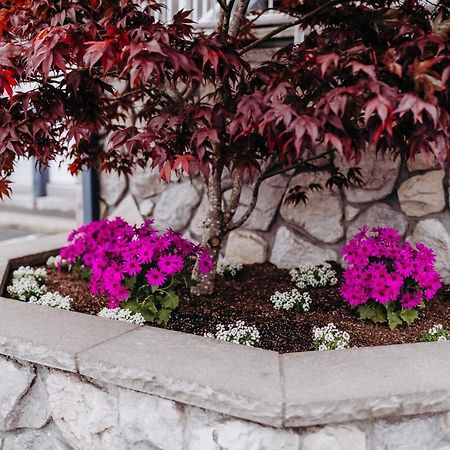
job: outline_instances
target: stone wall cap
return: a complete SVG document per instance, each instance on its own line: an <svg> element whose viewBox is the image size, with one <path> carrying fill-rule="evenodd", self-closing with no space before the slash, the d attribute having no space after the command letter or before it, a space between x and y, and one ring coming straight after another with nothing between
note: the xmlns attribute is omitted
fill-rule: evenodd
<svg viewBox="0 0 450 450"><path fill-rule="evenodd" d="M146 326L104 343L78 355L79 373L84 376L178 401L222 413L273 426L282 426L282 395L278 353L188 334Z"/></svg>

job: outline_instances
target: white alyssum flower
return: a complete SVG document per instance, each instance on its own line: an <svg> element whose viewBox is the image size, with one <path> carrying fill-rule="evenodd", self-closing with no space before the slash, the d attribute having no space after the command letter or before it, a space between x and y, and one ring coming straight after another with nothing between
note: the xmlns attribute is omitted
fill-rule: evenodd
<svg viewBox="0 0 450 450"><path fill-rule="evenodd" d="M303 289L307 287L311 287L332 286L338 284L337 274L328 263L321 266L307 265L303 265L293 269L289 272L293 281L299 289Z"/></svg>
<svg viewBox="0 0 450 450"><path fill-rule="evenodd" d="M55 255L57 256L51 256L47 259L46 266L50 268L58 269L59 268L63 268L67 267L67 260L63 259L60 255Z"/></svg>
<svg viewBox="0 0 450 450"><path fill-rule="evenodd" d="M29 302L43 306L51 307L60 309L69 310L71 309L71 303L72 299L68 296L64 296L57 292L48 292L43 295L39 297L34 296L30 297Z"/></svg>
<svg viewBox="0 0 450 450"><path fill-rule="evenodd" d="M314 327L312 334L313 336L313 345L315 349L320 351L331 350L335 350L349 348L350 335L346 331L342 331L337 328L334 323L330 323L326 326L322 327Z"/></svg>
<svg viewBox="0 0 450 450"><path fill-rule="evenodd" d="M218 275L225 276L234 277L243 269L243 265L241 263L233 261L223 259L218 262L216 272Z"/></svg>
<svg viewBox="0 0 450 450"><path fill-rule="evenodd" d="M293 288L291 291L283 292L276 291L275 294L270 297L270 301L272 302L275 309L280 310L292 311L301 312L306 312L310 310L311 300L311 295L307 292L300 293L297 289Z"/></svg>
<svg viewBox="0 0 450 450"><path fill-rule="evenodd" d="M123 308L114 308L110 309L105 306L97 315L97 316L110 319L127 322L138 325L145 325L145 320L141 313L138 312L134 313L131 310Z"/></svg>
<svg viewBox="0 0 450 450"><path fill-rule="evenodd" d="M40 283L44 283L46 281L47 277L47 273L45 269L46 268L33 268L29 266L20 266L18 269L13 272L13 279L20 279L26 277L31 277L35 279Z"/></svg>
<svg viewBox="0 0 450 450"><path fill-rule="evenodd" d="M258 329L254 326L247 326L244 321L240 320L232 324L231 324L226 327L222 324L216 325L216 333L205 333L204 336L206 337L218 339L237 344L245 345L250 346L254 346L258 344L260 340L260 334Z"/></svg>
<svg viewBox="0 0 450 450"><path fill-rule="evenodd" d="M429 328L427 332L423 335L421 340L425 342L442 341L450 340L450 331L444 328L442 324L437 324L430 328Z"/></svg>
<svg viewBox="0 0 450 450"><path fill-rule="evenodd" d="M33 268L29 266L22 266L13 272L12 284L7 287L7 292L13 297L22 301L28 301L32 296L39 297L46 293L46 289L45 282L48 274L44 268Z"/></svg>

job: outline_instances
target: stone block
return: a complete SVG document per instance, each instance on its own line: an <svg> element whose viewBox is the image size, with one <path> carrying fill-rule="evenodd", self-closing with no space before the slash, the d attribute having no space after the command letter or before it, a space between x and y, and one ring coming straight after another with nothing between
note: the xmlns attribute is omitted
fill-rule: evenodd
<svg viewBox="0 0 450 450"><path fill-rule="evenodd" d="M360 162L356 163L343 162L341 158L337 158L337 164L345 173L349 167L354 166L361 168L362 172L363 185L360 187L351 187L343 190L348 201L356 203L362 203L371 202L382 199L386 197L393 192L398 175L401 162L399 158L394 159L389 156L384 157L372 148L363 154Z"/></svg>
<svg viewBox="0 0 450 450"><path fill-rule="evenodd" d="M326 261L338 261L338 254L333 250L319 247L303 239L285 227L282 226L278 228L272 250L270 261L280 268L292 268L304 264L311 264L315 265L322 264Z"/></svg>
<svg viewBox="0 0 450 450"><path fill-rule="evenodd" d="M373 227L380 226L396 228L401 235L404 236L407 230L408 223L403 214L395 210L387 204L381 203L376 203L363 212L359 214L355 220L348 225L347 232L347 240L352 238L359 230L363 226Z"/></svg>
<svg viewBox="0 0 450 450"><path fill-rule="evenodd" d="M296 205L284 202L281 207L280 213L284 220L290 224L301 228L308 234L314 238L325 243L333 243L338 241L344 234L344 230L342 225L343 213L343 209L341 195L337 188L327 189L325 184L329 176L328 172L305 173L297 175L292 179L288 187L287 192L296 187L306 190L310 184L318 184L322 186L321 190L306 191L307 197L306 203L301 202Z"/></svg>
<svg viewBox="0 0 450 450"><path fill-rule="evenodd" d="M369 450L367 446L366 434L355 426L348 425L346 426L327 426L315 432L306 435L304 439L302 450Z"/></svg>
<svg viewBox="0 0 450 450"><path fill-rule="evenodd" d="M106 202L110 206L117 206L118 201L123 197L127 189L127 181L125 175L118 175L117 173L113 172L110 173L102 172L99 177L100 191L100 198Z"/></svg>
<svg viewBox="0 0 450 450"><path fill-rule="evenodd" d="M0 298L0 350L2 354L57 368L72 371L76 371L76 353L136 328L136 325L99 318L94 316L35 305L13 300Z"/></svg>
<svg viewBox="0 0 450 450"><path fill-rule="evenodd" d="M266 240L256 232L245 230L234 230L229 234L226 246L225 255L226 260L240 262L243 264L264 263L267 259L268 251L268 244Z"/></svg>
<svg viewBox="0 0 450 450"><path fill-rule="evenodd" d="M118 395L119 407L119 426L121 438L125 440L128 448L132 449L137 447L173 450L183 450L184 446L183 425L185 421L183 410L181 406L170 400L164 399L159 397L141 393L127 389L119 389Z"/></svg>
<svg viewBox="0 0 450 450"><path fill-rule="evenodd" d="M72 448L79 449L102 450L108 448L121 449L125 447L118 434L118 422L119 418L118 399L114 396L89 383L81 381L78 377L61 372L52 371L47 378L46 383L49 399L49 404L51 415L63 438Z"/></svg>
<svg viewBox="0 0 450 450"><path fill-rule="evenodd" d="M109 215L109 218L121 217L122 218L132 225L138 225L142 223L143 219L136 203L131 194L127 194L123 200L119 204Z"/></svg>
<svg viewBox="0 0 450 450"><path fill-rule="evenodd" d="M195 207L199 204L201 197L200 192L189 182L183 182L179 183L174 183L168 186L166 190L160 196L155 207L153 216L157 227L161 229L170 228L176 231L181 231L189 224Z"/></svg>
<svg viewBox="0 0 450 450"><path fill-rule="evenodd" d="M445 196L444 192L443 181L445 174L445 170L433 170L421 175L414 176L404 181L400 186L398 190L398 197L402 211L408 216L419 217L442 211L445 207Z"/></svg>
<svg viewBox="0 0 450 450"><path fill-rule="evenodd" d="M0 372L1 376L0 389L0 430L4 431L16 428L16 424L17 420L13 417L17 407L21 399L29 389L34 378L34 372L31 366L27 365L21 365L14 361L1 357L0 360Z"/></svg>
<svg viewBox="0 0 450 450"><path fill-rule="evenodd" d="M435 252L436 256L435 268L442 277L444 283L450 283L450 236L443 224L437 219L432 218L423 220L417 223L413 230L412 235L407 238L408 241L414 244L421 242L431 248Z"/></svg>

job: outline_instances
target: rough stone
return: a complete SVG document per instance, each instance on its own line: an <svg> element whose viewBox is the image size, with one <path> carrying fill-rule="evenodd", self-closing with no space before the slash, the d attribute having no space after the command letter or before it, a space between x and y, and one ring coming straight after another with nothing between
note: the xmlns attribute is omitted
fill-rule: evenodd
<svg viewBox="0 0 450 450"><path fill-rule="evenodd" d="M439 417L439 422L441 430L448 436L450 437L450 412L448 412L441 414Z"/></svg>
<svg viewBox="0 0 450 450"><path fill-rule="evenodd" d="M154 208L154 204L152 200L148 199L143 199L139 204L139 210L140 214L144 217L150 216Z"/></svg>
<svg viewBox="0 0 450 450"><path fill-rule="evenodd" d="M390 423L383 420L377 421L374 426L372 434L372 447L375 449L415 450L436 449L441 442L443 436L436 418L413 418L395 423Z"/></svg>
<svg viewBox="0 0 450 450"><path fill-rule="evenodd" d="M156 224L159 228L171 228L176 231L181 231L187 226L190 221L194 208L199 204L201 196L197 189L189 182L182 182L170 185L161 195L156 205L153 216L155 220Z"/></svg>
<svg viewBox="0 0 450 450"><path fill-rule="evenodd" d="M438 219L430 218L418 222L414 228L412 235L408 237L408 241L415 244L421 242L433 249L436 255L436 261L435 266L437 271L439 272L443 279L444 283L450 283L450 236L442 223Z"/></svg>
<svg viewBox="0 0 450 450"><path fill-rule="evenodd" d="M45 426L48 421L50 416L48 404L48 397L44 382L41 373L37 373L32 385L24 397L22 397L16 406L8 421L8 429L20 429L24 428L31 429L39 429Z"/></svg>
<svg viewBox="0 0 450 450"><path fill-rule="evenodd" d="M182 408L174 402L169 400L125 389L119 389L120 424L121 436L127 443L127 448L135 448L139 445L145 448L154 448L172 450L183 450L183 427L179 425L182 424L184 420Z"/></svg>
<svg viewBox="0 0 450 450"><path fill-rule="evenodd" d="M350 205L346 205L345 208L345 219L346 221L350 221L352 220L359 214L360 210L359 208L356 208Z"/></svg>
<svg viewBox="0 0 450 450"><path fill-rule="evenodd" d="M143 220L137 205L131 194L127 194L117 207L113 211L110 215L111 218L117 217L121 217L129 223L133 225L141 224Z"/></svg>
<svg viewBox="0 0 450 450"><path fill-rule="evenodd" d="M100 176L99 180L100 186L100 198L106 202L110 206L116 206L116 204L119 200L124 194L127 188L127 184L126 179L124 175L118 175L114 172L109 173L103 172Z"/></svg>
<svg viewBox="0 0 450 450"><path fill-rule="evenodd" d="M360 187L352 187L344 190L347 199L352 202L359 203L370 202L384 198L393 192L398 175L401 162L399 158L393 159L389 157L383 158L381 154L377 154L373 149L364 153L361 161L357 164L350 164L338 158L336 162L341 169L346 170L352 165L361 168L364 185Z"/></svg>
<svg viewBox="0 0 450 450"><path fill-rule="evenodd" d="M308 191L307 195L308 199L306 203L301 202L296 205L284 202L280 210L281 216L289 223L295 226L299 226L311 236L325 243L332 243L336 242L343 236L344 232L342 224L343 210L340 192L336 188L330 189L326 188L325 183L328 177L327 172L320 172L299 174L292 179L288 187L288 192L296 186L306 187L313 183L324 187L320 190Z"/></svg>
<svg viewBox="0 0 450 450"><path fill-rule="evenodd" d="M157 170L149 168L136 168L133 175L130 179L130 191L134 197L138 199L139 201L155 195L158 195L166 189L168 185L160 180L160 177Z"/></svg>
<svg viewBox="0 0 450 450"><path fill-rule="evenodd" d="M364 224L370 227L378 226L393 227L397 229L402 236L406 233L408 224L406 218L399 212L395 210L388 205L383 203L376 203L360 214L358 216L353 222L349 224L347 231L347 240L353 237Z"/></svg>
<svg viewBox="0 0 450 450"><path fill-rule="evenodd" d="M19 433L8 435L5 439L1 450L73 450L65 444L61 438L59 431L54 424L50 424L42 430L27 430L29 429L20 430Z"/></svg>
<svg viewBox="0 0 450 450"><path fill-rule="evenodd" d="M445 197L443 185L443 181L445 174L445 170L433 170L421 175L414 176L404 181L400 186L398 190L398 196L401 208L408 216L421 217L430 214L439 212L443 210L445 206Z"/></svg>
<svg viewBox="0 0 450 450"><path fill-rule="evenodd" d="M277 231L270 259L271 262L281 268L291 268L303 264L321 264L327 261L338 261L338 254L334 251L316 246L296 235L287 228L281 225Z"/></svg>
<svg viewBox="0 0 450 450"><path fill-rule="evenodd" d="M366 441L366 434L354 426L327 426L318 431L306 435L303 444L302 450L364 450L368 449Z"/></svg>
<svg viewBox="0 0 450 450"><path fill-rule="evenodd" d="M207 214L208 208L208 199L206 193L204 193L201 202L193 216L193 217L189 225L190 230L193 235L199 238L203 235L204 229L204 222Z"/></svg>
<svg viewBox="0 0 450 450"><path fill-rule="evenodd" d="M268 242L256 232L245 230L234 230L229 234L226 246L225 254L225 258L231 261L240 262L244 264L262 263L267 260L268 252Z"/></svg>
<svg viewBox="0 0 450 450"><path fill-rule="evenodd" d="M119 414L118 409L118 401L116 397L103 391L99 388L78 379L77 377L60 372L51 372L48 377L46 383L48 393L51 416L66 442L73 448L82 449L102 450L106 448L123 448L123 443L116 434Z"/></svg>
<svg viewBox="0 0 450 450"><path fill-rule="evenodd" d="M1 376L0 391L0 430L4 431L16 428L15 421L12 416L18 404L23 396L29 388L34 378L34 374L33 369L29 366L23 366L11 360L4 358L0 358L0 372Z"/></svg>
<svg viewBox="0 0 450 450"><path fill-rule="evenodd" d="M415 155L413 159L408 159L407 164L408 170L411 172L425 170L429 170L436 167L437 163L436 159L432 156L433 157L426 156L420 152L419 154Z"/></svg>
<svg viewBox="0 0 450 450"><path fill-rule="evenodd" d="M266 231L269 229L285 191L287 185L290 177L280 174L266 180L261 184L256 205L254 210L243 226L244 228L261 231ZM237 210L233 220L236 221L240 219L246 211L251 202L252 198L253 189L251 185L246 184L243 188L241 194L240 205ZM225 193L225 199L228 200L231 192L230 190Z"/></svg>
<svg viewBox="0 0 450 450"><path fill-rule="evenodd" d="M284 450L297 450L299 447L300 437L291 431L266 427L250 422L239 420L216 414L207 413L197 408L188 408L188 433L186 450Z"/></svg>

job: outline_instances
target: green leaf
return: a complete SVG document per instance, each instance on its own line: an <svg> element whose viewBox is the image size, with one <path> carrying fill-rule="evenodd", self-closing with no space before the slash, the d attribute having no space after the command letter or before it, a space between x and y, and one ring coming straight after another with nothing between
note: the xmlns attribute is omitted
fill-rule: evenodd
<svg viewBox="0 0 450 450"><path fill-rule="evenodd" d="M172 309L172 310L176 308L179 304L179 296L172 291L168 291L166 296L162 299L161 304L164 308Z"/></svg>
<svg viewBox="0 0 450 450"><path fill-rule="evenodd" d="M419 314L418 310L414 309L402 309L400 313L400 317L409 325L410 325L417 319Z"/></svg>
<svg viewBox="0 0 450 450"><path fill-rule="evenodd" d="M166 323L170 320L171 314L171 310L167 309L160 309L156 315L155 318L156 323L160 324L162 323Z"/></svg>
<svg viewBox="0 0 450 450"><path fill-rule="evenodd" d="M358 307L358 313L361 320L365 320L366 319L370 320L375 323L383 323L387 321L386 309L383 305L376 303L372 304L363 304Z"/></svg>
<svg viewBox="0 0 450 450"><path fill-rule="evenodd" d="M387 315L388 325L389 323L389 328L392 330L396 328L397 326L402 324L403 322L402 318L400 317L399 313L391 310L388 310Z"/></svg>

